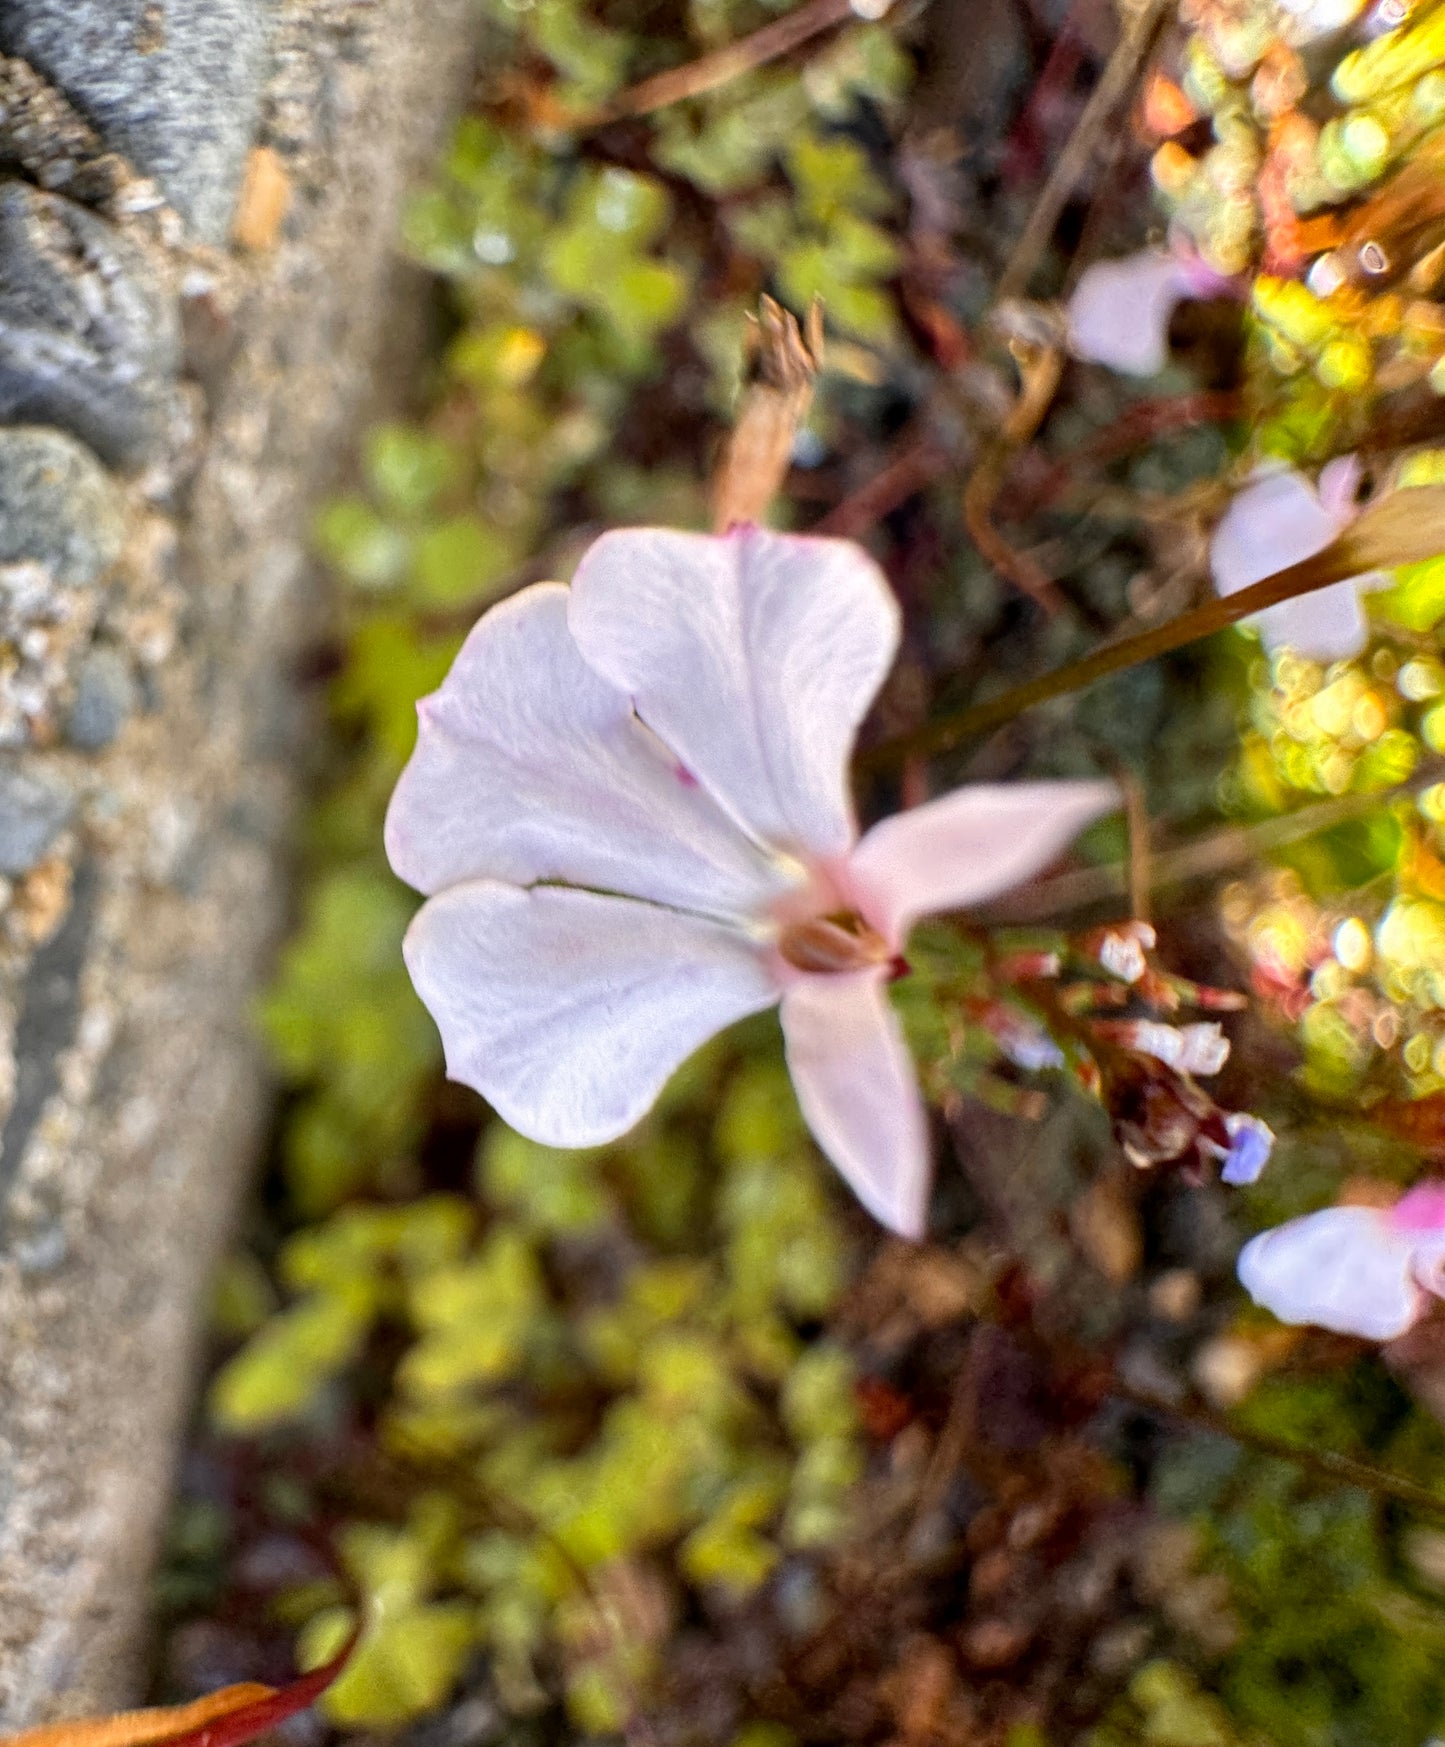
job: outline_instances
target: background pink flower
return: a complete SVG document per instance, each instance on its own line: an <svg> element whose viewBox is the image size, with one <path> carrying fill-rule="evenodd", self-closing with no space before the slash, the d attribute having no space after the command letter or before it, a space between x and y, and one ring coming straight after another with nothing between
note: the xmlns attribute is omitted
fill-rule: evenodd
<svg viewBox="0 0 1445 1747"><path fill-rule="evenodd" d="M1390 1208L1337 1207L1310 1214L1258 1235L1242 1249L1238 1262L1239 1277L1255 1301L1289 1324L1306 1323L1375 1340L1390 1340L1406 1332L1425 1313L1431 1298L1445 1295L1445 1184L1422 1184Z"/></svg>
<svg viewBox="0 0 1445 1747"><path fill-rule="evenodd" d="M1184 299L1218 297L1236 292L1238 282L1215 273L1191 254L1153 247L1123 258L1094 263L1085 270L1066 306L1068 345L1074 356L1127 375L1150 376L1162 372L1169 360L1168 328L1176 306Z"/></svg>
<svg viewBox="0 0 1445 1747"><path fill-rule="evenodd" d="M1356 498L1361 467L1356 456L1345 456L1328 463L1320 474L1317 487L1294 469L1263 470L1234 496L1216 528L1209 553L1217 592L1226 597L1313 555L1332 543L1357 513ZM1373 571L1272 606L1250 618L1270 652L1286 646L1323 663L1359 654L1368 641L1369 629L1361 592L1388 585L1388 575Z"/></svg>

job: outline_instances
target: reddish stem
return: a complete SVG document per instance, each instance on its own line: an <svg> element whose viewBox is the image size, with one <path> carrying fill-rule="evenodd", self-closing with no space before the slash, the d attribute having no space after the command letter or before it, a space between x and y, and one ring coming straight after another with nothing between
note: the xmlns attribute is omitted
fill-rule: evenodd
<svg viewBox="0 0 1445 1747"><path fill-rule="evenodd" d="M832 508L811 531L819 534L845 538L857 538L948 470L949 458L932 438L925 436L910 440L879 473Z"/></svg>

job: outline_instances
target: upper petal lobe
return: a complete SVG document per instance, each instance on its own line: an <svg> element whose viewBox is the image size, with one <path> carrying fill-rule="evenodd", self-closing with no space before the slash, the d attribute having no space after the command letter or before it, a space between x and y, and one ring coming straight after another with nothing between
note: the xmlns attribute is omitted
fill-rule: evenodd
<svg viewBox="0 0 1445 1747"><path fill-rule="evenodd" d="M427 894L469 879L488 878L523 885L555 879L716 914L749 914L786 887L788 877L735 826L633 713L629 698L597 675L581 657L567 628L567 589L540 583L489 611L473 630L440 690L421 704L419 742L391 800L385 840L392 866L401 877Z"/></svg>
<svg viewBox="0 0 1445 1747"><path fill-rule="evenodd" d="M585 555L574 578L568 621L586 662L634 701L638 714L682 759L717 800L759 840L796 854L835 855L847 849L856 833L848 785L848 763L857 729L893 661L899 638L899 609L883 577L867 555L850 542L774 534L741 527L722 537L646 529L604 534Z"/></svg>
<svg viewBox="0 0 1445 1747"><path fill-rule="evenodd" d="M886 966L848 974L800 978L783 995L781 1014L788 1065L803 1114L818 1143L870 1213L892 1229L911 1238L923 1235L930 1177L930 1152L926 1117L914 1066L886 992Z"/></svg>
<svg viewBox="0 0 1445 1747"><path fill-rule="evenodd" d="M619 1137L647 1112L675 1068L717 1031L779 999L763 957L743 934L711 921L623 898L547 886L526 891L487 880L452 887L424 904L406 937L405 958L415 986L442 1032L448 1076L476 1088L513 1127L534 1140L561 1147L599 1144Z"/></svg>
<svg viewBox="0 0 1445 1747"><path fill-rule="evenodd" d="M1168 360L1168 327L1175 305L1193 290L1188 269L1173 253L1161 250L1146 250L1126 258L1093 264L1083 273L1067 307L1068 337L1073 355L1126 374L1146 376L1161 372Z"/></svg>
<svg viewBox="0 0 1445 1747"><path fill-rule="evenodd" d="M1043 781L1001 785L970 785L880 822L866 834L849 860L854 893L867 919L897 948L919 916L984 902L1025 881L1050 863L1089 823L1120 805L1119 789L1109 781Z"/></svg>

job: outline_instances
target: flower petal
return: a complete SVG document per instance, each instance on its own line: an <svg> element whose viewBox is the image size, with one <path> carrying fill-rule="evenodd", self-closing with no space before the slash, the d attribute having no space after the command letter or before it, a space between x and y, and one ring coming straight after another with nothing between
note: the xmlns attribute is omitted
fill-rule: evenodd
<svg viewBox="0 0 1445 1747"><path fill-rule="evenodd" d="M399 876L428 894L469 879L488 878L523 885L552 879L717 914L749 914L786 888L789 878L778 862L769 862L632 713L630 701L585 664L566 627L567 589L542 583L491 609L474 628L440 690L421 703L419 743L393 794L386 822L386 847Z"/></svg>
<svg viewBox="0 0 1445 1747"><path fill-rule="evenodd" d="M781 1015L788 1064L802 1112L818 1143L870 1213L893 1230L913 1239L923 1236L932 1164L926 1118L914 1066L884 988L888 970L882 966L851 974L804 977L783 995Z"/></svg>
<svg viewBox="0 0 1445 1747"><path fill-rule="evenodd" d="M714 922L622 898L552 887L529 890L480 880L448 889L424 904L406 936L405 956L414 984L442 1033L448 1076L476 1088L519 1133L557 1147L601 1144L623 1134L647 1112L675 1068L715 1032L779 999L763 956L744 934Z"/></svg>
<svg viewBox="0 0 1445 1747"><path fill-rule="evenodd" d="M1352 578L1268 608L1255 617L1262 641L1270 653L1286 647L1317 662L1328 663L1358 654L1368 642L1368 622L1360 597L1361 579Z"/></svg>
<svg viewBox="0 0 1445 1747"><path fill-rule="evenodd" d="M1289 1324L1311 1323L1338 1332L1382 1341L1395 1338L1413 1325L1425 1308L1426 1298L1412 1276L1413 1246L1409 1238L1392 1230L1388 1214L1371 1208L1337 1207L1306 1216L1256 1236L1240 1251L1238 1276L1255 1301Z"/></svg>
<svg viewBox="0 0 1445 1747"><path fill-rule="evenodd" d="M1126 258L1096 263L1083 272L1066 308L1069 348L1076 357L1128 374L1146 376L1160 373L1168 362L1168 326L1176 304L1194 289L1188 268L1170 251L1146 250Z"/></svg>
<svg viewBox="0 0 1445 1747"><path fill-rule="evenodd" d="M1318 553L1331 543L1353 517L1347 493L1355 477L1345 457L1320 477L1328 489L1325 497L1302 475L1290 468L1259 474L1234 497L1215 530L1209 555L1216 590L1225 597ZM1367 642L1368 624L1359 597L1361 586L1378 586L1377 578L1347 580L1281 603L1251 617L1268 649L1289 647L1312 659L1330 661L1358 653Z"/></svg>
<svg viewBox="0 0 1445 1747"><path fill-rule="evenodd" d="M1045 781L965 786L938 799L880 821L864 837L848 863L853 894L865 918L896 948L900 946L914 920L923 915L980 903L1022 883L1048 865L1089 823L1121 805L1118 788L1109 781Z"/></svg>
<svg viewBox="0 0 1445 1747"><path fill-rule="evenodd" d="M795 852L832 856L847 849L856 835L846 769L857 729L892 662L899 638L899 610L882 574L862 550L849 542L774 534L748 526L719 537L641 528L606 534L589 549L575 575L568 621L584 657L606 680L630 695L641 718L676 752L723 807L761 841Z"/></svg>
<svg viewBox="0 0 1445 1747"><path fill-rule="evenodd" d="M1316 484L1316 488L1320 503L1341 529L1358 513L1360 488L1364 477L1364 468L1358 454L1352 453L1333 458L1321 468Z"/></svg>
<svg viewBox="0 0 1445 1747"><path fill-rule="evenodd" d="M1390 1221L1396 1230L1425 1235L1445 1233L1445 1181L1427 1179L1413 1186L1389 1210Z"/></svg>
<svg viewBox="0 0 1445 1747"><path fill-rule="evenodd" d="M1257 474L1235 494L1215 530L1209 557L1217 591L1227 596L1316 553L1332 542L1349 518L1326 507L1312 483L1296 470L1278 468Z"/></svg>

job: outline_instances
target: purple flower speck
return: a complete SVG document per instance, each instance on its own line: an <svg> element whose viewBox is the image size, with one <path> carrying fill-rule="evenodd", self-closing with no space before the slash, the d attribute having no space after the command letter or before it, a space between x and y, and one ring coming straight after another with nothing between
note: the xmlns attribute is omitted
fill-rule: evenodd
<svg viewBox="0 0 1445 1747"><path fill-rule="evenodd" d="M1245 1113L1231 1113L1225 1120L1231 1144L1221 1169L1221 1180L1232 1186L1247 1186L1257 1181L1270 1157L1275 1139L1273 1132L1263 1121Z"/></svg>

